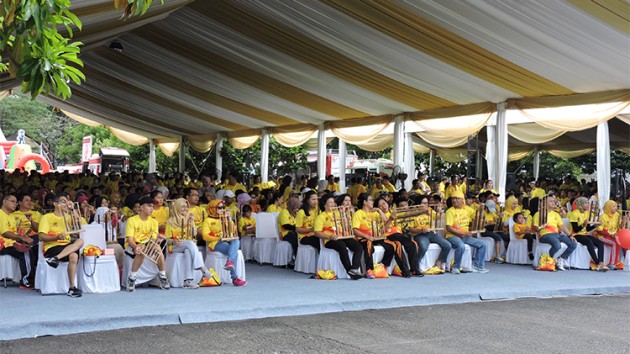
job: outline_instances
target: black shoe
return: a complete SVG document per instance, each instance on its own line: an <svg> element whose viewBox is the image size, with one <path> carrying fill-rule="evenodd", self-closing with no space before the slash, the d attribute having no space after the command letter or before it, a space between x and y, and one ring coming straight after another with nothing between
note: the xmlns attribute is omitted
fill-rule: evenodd
<svg viewBox="0 0 630 354"><path fill-rule="evenodd" d="M82 295L82 291L75 287L72 288L70 288L67 294L68 296L76 298L77 297L81 297Z"/></svg>
<svg viewBox="0 0 630 354"><path fill-rule="evenodd" d="M534 256L533 253L530 252L528 255L530 261L533 261L534 260Z"/></svg>
<svg viewBox="0 0 630 354"><path fill-rule="evenodd" d="M416 277L424 277L424 274L419 270L414 270L413 272L412 270L412 275Z"/></svg>
<svg viewBox="0 0 630 354"><path fill-rule="evenodd" d="M53 268L57 268L59 264L59 259L57 257L53 257L46 260L46 263Z"/></svg>

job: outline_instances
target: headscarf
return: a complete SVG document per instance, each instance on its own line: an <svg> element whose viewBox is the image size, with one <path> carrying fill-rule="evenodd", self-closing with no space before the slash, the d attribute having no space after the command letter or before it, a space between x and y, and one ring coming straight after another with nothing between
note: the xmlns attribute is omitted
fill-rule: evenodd
<svg viewBox="0 0 630 354"><path fill-rule="evenodd" d="M250 202L252 198L250 197L248 193L242 193L237 196L237 205L238 209L242 211L242 207Z"/></svg>
<svg viewBox="0 0 630 354"><path fill-rule="evenodd" d="M515 213L515 209L511 206L516 202L518 207L518 201L516 197L512 196L511 196L507 198L505 202L505 213L511 216L512 215Z"/></svg>
<svg viewBox="0 0 630 354"><path fill-rule="evenodd" d="M299 199L295 197L292 197L288 199L287 204L287 209L289 212L290 213L295 209L299 209L301 203L300 203Z"/></svg>
<svg viewBox="0 0 630 354"><path fill-rule="evenodd" d="M210 202L207 207L208 216L215 218L218 218L219 214L218 213L218 208L219 206L224 204L223 200L216 199L211 201Z"/></svg>
<svg viewBox="0 0 630 354"><path fill-rule="evenodd" d="M618 204L613 200L609 200L604 203L603 210L607 215L612 217L614 215L613 211L613 207Z"/></svg>
<svg viewBox="0 0 630 354"><path fill-rule="evenodd" d="M461 191L457 190L456 190L451 193L450 192L450 197L453 198L457 198L464 199L464 195Z"/></svg>
<svg viewBox="0 0 630 354"><path fill-rule="evenodd" d="M188 203L186 199L182 198L177 198L173 204L172 202L172 207L169 218L167 219L167 223L173 227L180 227L183 219L186 215L183 215L183 207Z"/></svg>
<svg viewBox="0 0 630 354"><path fill-rule="evenodd" d="M584 212L586 209L587 204L588 206L588 199L584 197L580 197L575 200L575 201L577 209L581 212Z"/></svg>

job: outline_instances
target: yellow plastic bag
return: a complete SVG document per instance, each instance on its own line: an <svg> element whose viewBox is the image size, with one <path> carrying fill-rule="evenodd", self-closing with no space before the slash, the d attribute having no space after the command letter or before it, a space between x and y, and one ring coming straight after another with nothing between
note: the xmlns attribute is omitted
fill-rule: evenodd
<svg viewBox="0 0 630 354"><path fill-rule="evenodd" d="M378 263L374 265L373 273L375 278L388 278L390 277L385 266L381 263Z"/></svg>
<svg viewBox="0 0 630 354"><path fill-rule="evenodd" d="M336 280L337 278L334 271L332 270L317 270L316 277L315 276L316 279L331 280Z"/></svg>
<svg viewBox="0 0 630 354"><path fill-rule="evenodd" d="M542 254L539 261L539 265L536 269L536 270L547 271L556 271L556 260L549 255L547 254Z"/></svg>
<svg viewBox="0 0 630 354"><path fill-rule="evenodd" d="M212 277L209 278L203 277L199 284L200 287L213 287L222 285L220 278L216 272L212 267L208 270Z"/></svg>
<svg viewBox="0 0 630 354"><path fill-rule="evenodd" d="M434 266L429 269L423 272L423 274L428 275L436 275L443 274L445 271L442 269L436 266Z"/></svg>
<svg viewBox="0 0 630 354"><path fill-rule="evenodd" d="M399 266L396 264L392 272L392 275L402 277L403 275L401 270Z"/></svg>

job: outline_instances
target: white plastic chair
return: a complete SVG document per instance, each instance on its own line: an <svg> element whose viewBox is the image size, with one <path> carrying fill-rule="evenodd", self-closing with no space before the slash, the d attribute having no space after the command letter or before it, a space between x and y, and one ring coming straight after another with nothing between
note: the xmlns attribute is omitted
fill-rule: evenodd
<svg viewBox="0 0 630 354"><path fill-rule="evenodd" d="M514 231L514 220L510 217L508 226L509 230L510 241L506 252L506 262L513 264L530 264L527 248L527 239L518 239Z"/></svg>
<svg viewBox="0 0 630 354"><path fill-rule="evenodd" d="M212 268L215 270L222 282L227 283L232 283L230 272L223 268L228 259L227 255L219 252L208 252L205 262L205 266L209 269ZM236 265L237 271L237 276L243 280L246 280L246 276L245 263L243 255L239 249Z"/></svg>
<svg viewBox="0 0 630 354"><path fill-rule="evenodd" d="M576 247L567 260L568 264L571 268L582 269L590 269L590 265L591 259L587 246L584 245L578 242Z"/></svg>
<svg viewBox="0 0 630 354"><path fill-rule="evenodd" d="M256 235L254 243L254 259L262 265L264 263L273 263L274 250L279 238L279 233L277 225L277 217L273 215L275 213L259 213L257 216L257 220Z"/></svg>
<svg viewBox="0 0 630 354"><path fill-rule="evenodd" d="M318 251L314 247L307 245L299 244L297 252L294 270L298 272L309 274L314 274L317 269L318 255Z"/></svg>
<svg viewBox="0 0 630 354"><path fill-rule="evenodd" d="M254 248L255 238L252 236L244 235L240 237L240 248L243 253L244 256L246 261L249 260L254 259Z"/></svg>
<svg viewBox="0 0 630 354"><path fill-rule="evenodd" d="M19 266L19 261L15 258L9 255L0 255L0 277L4 282L4 287L7 288L7 280L10 280L16 283L20 282L21 276L21 272Z"/></svg>
<svg viewBox="0 0 630 354"><path fill-rule="evenodd" d="M462 257L461 268L461 269L465 271L469 271L469 272L473 270L472 259L472 249L469 245L465 244L464 247L464 253ZM454 250L453 251L452 248L447 257L446 271L450 271L450 266L452 261L454 261Z"/></svg>
<svg viewBox="0 0 630 354"><path fill-rule="evenodd" d="M98 257L90 256L80 256L77 268L78 288L85 293L107 293L120 291L120 275L118 266L114 255L102 255Z"/></svg>
<svg viewBox="0 0 630 354"><path fill-rule="evenodd" d="M35 280L35 289L39 289L42 295L53 294L64 294L68 292L69 287L68 266L68 262L60 262L57 268L54 268L48 265L43 255L39 255ZM75 284L78 285L76 273L75 275ZM77 269L77 274L79 270Z"/></svg>
<svg viewBox="0 0 630 354"><path fill-rule="evenodd" d="M273 263L274 266L286 266L292 260L293 256L293 249L291 244L287 241L278 240L274 248Z"/></svg>
<svg viewBox="0 0 630 354"><path fill-rule="evenodd" d="M333 270L338 279L346 279L350 278L340 260L339 253L333 249L329 249L325 247L323 242L320 238L320 252L317 263L317 270ZM348 251L351 260L354 252Z"/></svg>
<svg viewBox="0 0 630 354"><path fill-rule="evenodd" d="M536 240L534 248L534 259L532 264L534 267L538 267L539 261L542 254L549 254L550 248L551 250L551 245L537 241ZM555 259L564 253L567 248L567 244L561 243L561 249L557 251L556 255L550 255Z"/></svg>

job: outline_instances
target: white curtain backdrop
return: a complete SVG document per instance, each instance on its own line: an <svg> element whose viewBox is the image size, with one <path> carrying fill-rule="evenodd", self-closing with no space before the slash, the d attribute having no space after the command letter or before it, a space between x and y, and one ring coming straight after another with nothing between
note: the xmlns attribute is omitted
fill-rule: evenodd
<svg viewBox="0 0 630 354"><path fill-rule="evenodd" d="M611 170L610 167L610 150L609 131L607 122L601 122L597 128L597 176L598 198L600 209L603 209L603 204L609 199L610 193Z"/></svg>

